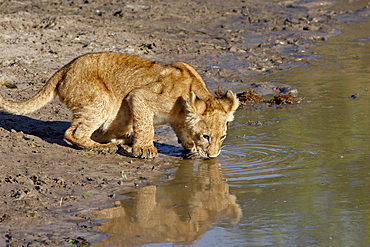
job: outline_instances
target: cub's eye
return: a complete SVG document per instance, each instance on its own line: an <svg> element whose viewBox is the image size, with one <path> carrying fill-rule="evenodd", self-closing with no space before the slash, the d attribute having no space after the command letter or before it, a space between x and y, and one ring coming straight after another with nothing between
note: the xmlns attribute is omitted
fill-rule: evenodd
<svg viewBox="0 0 370 247"><path fill-rule="evenodd" d="M203 138L207 140L208 142L210 140L210 136L208 135L203 135Z"/></svg>
<svg viewBox="0 0 370 247"><path fill-rule="evenodd" d="M224 140L226 137L226 135L224 135L220 137L220 140Z"/></svg>

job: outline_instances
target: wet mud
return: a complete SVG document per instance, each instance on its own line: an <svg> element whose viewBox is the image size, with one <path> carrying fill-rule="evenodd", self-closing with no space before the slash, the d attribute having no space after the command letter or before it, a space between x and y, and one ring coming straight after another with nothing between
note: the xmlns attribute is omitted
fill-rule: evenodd
<svg viewBox="0 0 370 247"><path fill-rule="evenodd" d="M369 8L364 6L355 10L330 11L331 1L286 1L276 0L267 2L254 0L236 1L216 1L209 3L198 1L121 1L111 0L37 1L1 1L0 6L0 77L16 84L17 88L1 88L1 94L7 99L17 101L26 100L35 94L52 74L74 58L85 53L107 51L127 53L166 63L181 61L191 64L204 78L210 90L214 93L218 88L236 90L248 87L248 78L254 74L271 73L306 64L318 57L309 49L315 41L324 40L339 33L333 26L352 15L369 16ZM156 183L167 174L167 170L177 166L182 153L173 132L166 126L156 128L156 144L161 155L155 160L139 160L125 156L122 152L106 155L76 149L63 142L63 135L71 119L71 112L56 99L40 110L26 116L17 116L0 113L0 165L2 172L0 176L0 246L87 245L107 237L95 230L91 214L94 210L107 208L120 199L122 193ZM289 103L295 95L285 94Z"/></svg>

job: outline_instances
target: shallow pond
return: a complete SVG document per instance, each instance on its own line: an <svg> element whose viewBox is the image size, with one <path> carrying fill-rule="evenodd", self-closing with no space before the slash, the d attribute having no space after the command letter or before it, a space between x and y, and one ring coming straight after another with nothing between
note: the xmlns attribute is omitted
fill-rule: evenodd
<svg viewBox="0 0 370 247"><path fill-rule="evenodd" d="M95 229L111 235L94 246L166 246L190 244L197 246L370 246L370 141L370 121L368 117L370 107L370 22L341 24L344 33L316 46L313 50L323 57L318 60L312 61L310 65L290 70L283 73L256 76L247 83L263 81L289 84L297 87L301 96L306 97L306 101L299 105L287 107L258 107L254 109L242 108L237 112L222 154L216 160L179 160L179 166L170 181L160 186L149 186L125 195L127 199L116 203L117 207L100 211L94 215L110 220ZM262 122L262 126L252 127L246 124L249 120Z"/></svg>

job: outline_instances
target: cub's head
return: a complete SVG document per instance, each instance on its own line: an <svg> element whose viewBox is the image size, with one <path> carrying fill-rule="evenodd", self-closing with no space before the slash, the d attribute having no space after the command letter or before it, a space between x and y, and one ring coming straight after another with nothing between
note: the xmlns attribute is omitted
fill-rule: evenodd
<svg viewBox="0 0 370 247"><path fill-rule="evenodd" d="M214 158L218 156L221 150L221 146L226 137L227 127L227 123L233 120L234 116L234 112L237 108L239 103L235 95L229 90L223 97L218 99L211 97L206 100L199 99L193 92L190 92L189 96L186 102L186 128L189 134L196 146L196 152L201 156L207 158Z"/></svg>

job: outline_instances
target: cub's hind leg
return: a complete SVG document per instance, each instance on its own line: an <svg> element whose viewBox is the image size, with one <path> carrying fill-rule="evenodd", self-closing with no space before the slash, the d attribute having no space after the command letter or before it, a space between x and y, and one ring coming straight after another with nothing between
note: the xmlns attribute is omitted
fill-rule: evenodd
<svg viewBox="0 0 370 247"><path fill-rule="evenodd" d="M91 139L92 134L103 125L106 120L101 113L93 112L95 113L89 112L89 114L84 114L88 116L84 116L83 114L75 114L71 125L65 133L65 139L70 142L74 145L81 148L95 150L99 152L106 153L115 153L118 149L116 145L110 142L105 144L99 143Z"/></svg>
<svg viewBox="0 0 370 247"><path fill-rule="evenodd" d="M108 119L105 125L107 126L103 126L94 132L91 139L100 143L106 143L111 142L117 145L129 145L133 143L133 127L131 114L130 110L126 101L123 101L119 110L117 114L114 119L110 121Z"/></svg>

